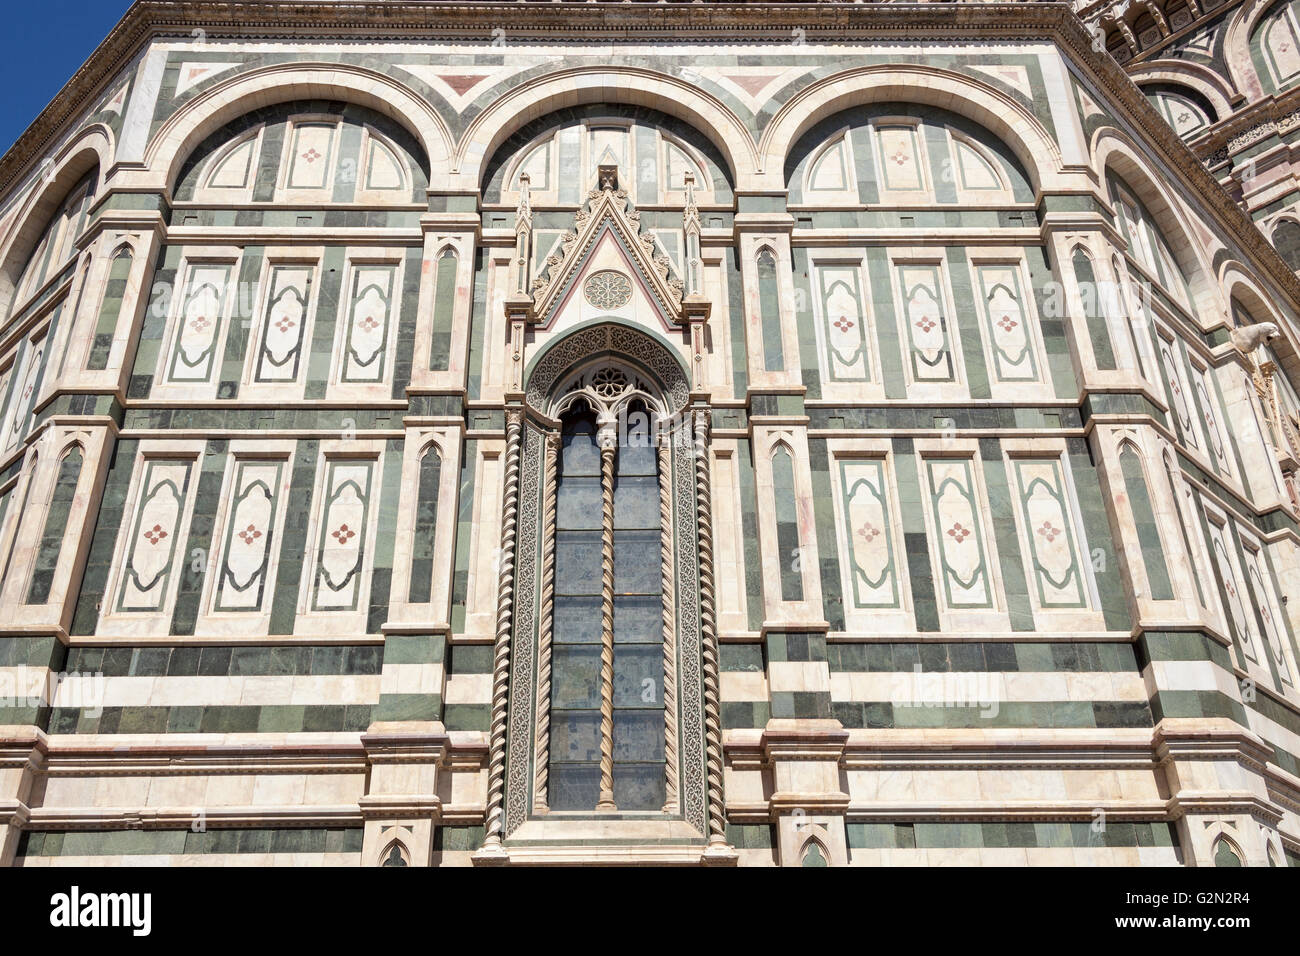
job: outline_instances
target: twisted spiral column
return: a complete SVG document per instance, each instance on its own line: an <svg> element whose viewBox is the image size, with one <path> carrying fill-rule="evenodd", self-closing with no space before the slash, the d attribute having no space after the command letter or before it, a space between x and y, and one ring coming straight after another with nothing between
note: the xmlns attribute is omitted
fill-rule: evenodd
<svg viewBox="0 0 1300 956"><path fill-rule="evenodd" d="M519 495L520 459L522 428L522 409L507 409L507 428L496 635L495 640L488 790L484 847L500 847L503 829L510 642L512 630L515 559Z"/></svg>
<svg viewBox="0 0 1300 956"><path fill-rule="evenodd" d="M600 725L601 735L600 773L600 790L596 810L611 811L616 809L613 792L613 724L614 636L614 468L617 436L608 424L602 424L599 438L602 464L602 620Z"/></svg>
<svg viewBox="0 0 1300 956"><path fill-rule="evenodd" d="M723 765L720 722L719 664L716 629L711 507L711 481L709 469L708 442L709 419L707 410L697 410L694 417L696 494L698 506L698 536L702 648L707 772L709 846L726 845L723 794Z"/></svg>
<svg viewBox="0 0 1300 956"><path fill-rule="evenodd" d="M679 806L678 790L676 653L675 638L675 590L674 586L671 451L669 444L665 439L658 448L661 528L661 572L663 619L663 668L665 720L666 798L664 813L677 813Z"/></svg>
<svg viewBox="0 0 1300 956"><path fill-rule="evenodd" d="M544 471L545 488L542 525L544 538L543 543L542 574L543 586L539 619L538 670L538 693L535 727L534 812L545 812L548 808L549 726L553 615L554 610L557 489L560 437L557 432L547 435Z"/></svg>

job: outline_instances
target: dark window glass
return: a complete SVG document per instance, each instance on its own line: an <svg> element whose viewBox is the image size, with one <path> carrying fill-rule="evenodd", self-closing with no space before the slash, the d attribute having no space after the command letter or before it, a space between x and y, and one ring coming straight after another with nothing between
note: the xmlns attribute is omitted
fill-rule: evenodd
<svg viewBox="0 0 1300 956"><path fill-rule="evenodd" d="M601 662L602 520L601 469L594 417L584 408L569 416L564 423L556 493L555 562L548 801L554 810L592 810L596 806L599 790Z"/></svg>
<svg viewBox="0 0 1300 956"><path fill-rule="evenodd" d="M552 662L549 804L555 810L594 810L599 796L603 550L603 503L601 460L594 416L584 407L565 417L556 496L556 551ZM662 809L665 799L665 768L660 493L657 450L649 439L648 417L642 407L629 411L629 427L616 453L614 485L614 621L613 742L615 802L620 810L651 811Z"/></svg>

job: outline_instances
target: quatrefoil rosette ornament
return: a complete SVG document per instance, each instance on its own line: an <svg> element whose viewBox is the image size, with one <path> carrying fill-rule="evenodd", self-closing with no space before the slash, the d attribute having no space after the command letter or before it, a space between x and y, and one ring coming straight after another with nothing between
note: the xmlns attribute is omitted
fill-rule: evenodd
<svg viewBox="0 0 1300 956"><path fill-rule="evenodd" d="M632 285L628 276L615 270L601 270L590 275L585 282L583 289L586 300L593 306L603 309L617 309L627 304L632 297Z"/></svg>

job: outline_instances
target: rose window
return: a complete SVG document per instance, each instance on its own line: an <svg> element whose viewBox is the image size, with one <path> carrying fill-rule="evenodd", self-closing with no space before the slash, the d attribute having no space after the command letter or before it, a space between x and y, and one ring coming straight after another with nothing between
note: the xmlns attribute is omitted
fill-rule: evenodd
<svg viewBox="0 0 1300 956"><path fill-rule="evenodd" d="M602 309L617 309L627 304L631 300L632 288L630 279L622 273L612 270L602 270L591 275L584 284L584 295L590 304Z"/></svg>

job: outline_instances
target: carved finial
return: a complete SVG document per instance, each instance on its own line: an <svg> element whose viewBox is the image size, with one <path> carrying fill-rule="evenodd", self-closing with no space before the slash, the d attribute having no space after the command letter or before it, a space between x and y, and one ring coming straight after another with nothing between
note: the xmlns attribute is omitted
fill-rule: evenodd
<svg viewBox="0 0 1300 956"><path fill-rule="evenodd" d="M515 226L517 232L522 228L531 228L530 174L524 172L519 175L519 200L517 205Z"/></svg>
<svg viewBox="0 0 1300 956"><path fill-rule="evenodd" d="M686 202L683 216L686 251L685 259L686 273L684 286L686 295L699 295L702 290L702 265L700 247L700 217L695 198L695 178L693 172L687 171L684 176L684 184L686 195Z"/></svg>
<svg viewBox="0 0 1300 956"><path fill-rule="evenodd" d="M516 296L527 297L530 283L531 243L532 222L530 192L530 175L525 171L519 175L519 198L516 213L515 225L516 237L516 259L515 263L516 283Z"/></svg>

